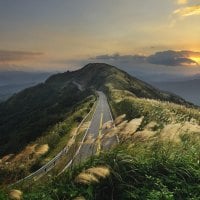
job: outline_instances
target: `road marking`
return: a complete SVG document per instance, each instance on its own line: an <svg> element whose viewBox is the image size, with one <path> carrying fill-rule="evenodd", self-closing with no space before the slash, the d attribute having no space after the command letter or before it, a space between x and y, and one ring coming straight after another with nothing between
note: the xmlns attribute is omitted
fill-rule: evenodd
<svg viewBox="0 0 200 200"><path fill-rule="evenodd" d="M103 113L101 113L100 123L99 127L99 131L97 141L97 153L95 154L99 155L101 150L101 139L102 129L103 117Z"/></svg>
<svg viewBox="0 0 200 200"><path fill-rule="evenodd" d="M67 146L57 154L54 158L39 169L36 171L28 175L28 176L21 179L16 182L11 184L11 185L8 186L11 187L24 181L35 177L37 178L36 176L43 175L39 177L40 178L53 168L55 165L52 167L51 168L52 163L53 163L58 160L60 160L60 159L63 155L68 153L69 148ZM79 125L76 131L76 133L77 133L83 123L92 111L93 111L93 110L95 106L95 111L94 113L96 112L96 109L98 103L98 99L94 104L89 112L84 118ZM90 125L89 126L87 130L87 132L88 132ZM85 136L84 134L84 140L85 138L86 134ZM96 108L95 105L95 103L96 104ZM93 118L94 116L94 115L93 113ZM72 161L73 160L69 161L72 162ZM73 137L75 136L74 134ZM79 150L80 152L80 149Z"/></svg>
<svg viewBox="0 0 200 200"><path fill-rule="evenodd" d="M105 100L107 104L108 102L107 98L104 93L99 93L99 96L96 102L90 111L85 117L79 125L77 129L77 131L78 131L80 127L89 114L93 111L93 107L95 107L95 109L92 118L88 127L83 137L80 145L73 157L67 164L64 168L58 175L58 176L66 170L73 162L76 157L80 152L81 149L88 134L89 130L97 109L101 110L100 126L99 127L98 140L97 152L100 153L101 149L101 143L100 139L102 132L103 118L103 114L105 107L103 103L103 100ZM55 162L61 158L65 153L66 155L69 149L68 147L65 147L61 152L45 165L41 168L37 170L37 171L22 179L13 184L10 185L10 187L16 184L26 180L26 179L30 179L40 175L44 175L54 167L50 165L54 164L55 167L54 161ZM113 121L112 115L111 113L109 104L108 104L110 116L112 121ZM119 144L119 139L116 134L116 136ZM101 97L101 101L100 99ZM96 107L95 105L96 103ZM45 173L44 172L45 169ZM101 109L100 108L101 106Z"/></svg>
<svg viewBox="0 0 200 200"><path fill-rule="evenodd" d="M88 134L90 128L91 122L92 122L96 112L98 106L99 100L99 96L97 102L96 100L96 105L92 118L88 127L81 142L79 147L73 157L67 164L63 169L57 176L61 175L73 162L78 154L79 154L82 146ZM92 108L91 111L93 110Z"/></svg>

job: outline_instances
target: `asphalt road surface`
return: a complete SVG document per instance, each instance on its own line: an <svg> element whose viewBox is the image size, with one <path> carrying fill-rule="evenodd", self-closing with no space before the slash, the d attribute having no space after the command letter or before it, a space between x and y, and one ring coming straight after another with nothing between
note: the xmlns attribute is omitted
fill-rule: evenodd
<svg viewBox="0 0 200 200"><path fill-rule="evenodd" d="M86 158L96 153L98 149L97 139L98 139L99 134L104 134L104 130L101 130L102 126L106 123L114 121L113 120L111 113L110 108L108 104L107 98L103 92L99 91L97 92L99 97L94 114L89 127L87 131L87 136L85 140L85 142L82 146L78 155L77 154L76 163L78 160L78 162L82 161ZM111 143L115 142L116 143L117 142L117 138L115 136L114 141L112 139Z"/></svg>

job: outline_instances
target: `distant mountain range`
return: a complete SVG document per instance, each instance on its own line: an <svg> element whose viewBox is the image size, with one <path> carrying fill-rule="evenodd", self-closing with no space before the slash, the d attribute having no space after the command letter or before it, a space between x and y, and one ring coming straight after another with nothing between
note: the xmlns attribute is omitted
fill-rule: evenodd
<svg viewBox="0 0 200 200"><path fill-rule="evenodd" d="M200 78L196 78L198 79L180 81L162 82L151 82L152 85L162 90L171 92L178 95L191 102L195 104L200 106L200 88L199 90L200 82Z"/></svg>
<svg viewBox="0 0 200 200"><path fill-rule="evenodd" d="M52 73L44 72L32 72L14 71L0 71L0 101L6 100L7 99L15 93L16 93L28 87L30 87L46 80L51 74Z"/></svg>

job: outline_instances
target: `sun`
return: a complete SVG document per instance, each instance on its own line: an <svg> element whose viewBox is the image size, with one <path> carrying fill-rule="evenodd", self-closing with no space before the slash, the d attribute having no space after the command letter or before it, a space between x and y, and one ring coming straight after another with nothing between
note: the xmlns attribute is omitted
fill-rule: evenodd
<svg viewBox="0 0 200 200"><path fill-rule="evenodd" d="M194 61L198 64L200 65L200 57L196 57L192 56L189 58Z"/></svg>

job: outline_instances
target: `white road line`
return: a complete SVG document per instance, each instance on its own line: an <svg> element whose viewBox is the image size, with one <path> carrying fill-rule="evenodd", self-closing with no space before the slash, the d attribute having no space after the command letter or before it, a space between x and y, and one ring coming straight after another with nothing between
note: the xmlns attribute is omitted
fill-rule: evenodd
<svg viewBox="0 0 200 200"><path fill-rule="evenodd" d="M65 153L66 155L69 150L69 149L70 148L66 147L58 153L54 158L39 169L36 171L32 173L26 177L25 177L10 185L8 186L11 187L24 181L28 179L30 179L36 176L37 175L42 174L44 175L49 171L56 165L56 161L58 161ZM76 134L73 135L72 139L74 139L74 138L77 133L81 126L92 111L93 110L93 106L90 111L84 118L79 125L76 131ZM53 167L51 166L53 163Z"/></svg>
<svg viewBox="0 0 200 200"><path fill-rule="evenodd" d="M92 122L98 106L99 100L99 98L96 104L96 107L93 114L92 118L88 127L86 131L79 147L73 157L64 168L58 175L58 176L64 172L73 162L77 155L79 154L84 141L85 141L85 137L86 138L90 128Z"/></svg>
<svg viewBox="0 0 200 200"><path fill-rule="evenodd" d="M57 154L54 158L42 167L35 172L26 177L22 179L21 179L15 183L11 184L10 187L21 182L34 177L37 175L43 175L47 173L49 171L56 165L56 161L59 160L65 153L66 155L69 150L68 146L67 148L66 146L62 151ZM102 100L100 105L99 102L100 104L99 96L98 99L90 111L81 122L77 128L76 132L76 134L86 119L93 110L93 107L94 107L96 103L96 105L92 118L86 131L79 147L73 157L67 164L64 168L58 175L58 176L64 172L73 162L76 157L80 152L81 148L82 147L85 140L88 134L90 127L95 115L98 106L101 105L101 110L103 110L103 102ZM109 104L108 104L110 116L113 123L113 119ZM106 103L108 103L108 99L107 98L103 92L101 93L104 95L103 98L106 102L107 101ZM116 134L117 141L119 144L119 139L117 135ZM72 138L73 140L76 135L75 133Z"/></svg>

